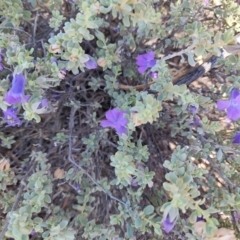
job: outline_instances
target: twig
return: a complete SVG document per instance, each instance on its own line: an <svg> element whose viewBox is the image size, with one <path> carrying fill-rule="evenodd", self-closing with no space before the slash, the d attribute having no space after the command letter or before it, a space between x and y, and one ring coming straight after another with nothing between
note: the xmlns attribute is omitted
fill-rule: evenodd
<svg viewBox="0 0 240 240"><path fill-rule="evenodd" d="M233 188L239 187L238 185L234 183L226 177L224 173L217 167L216 167L214 162L210 157L208 158L207 159L207 160L211 165L213 169L214 170L218 173L221 178L229 185L227 186L231 186Z"/></svg>
<svg viewBox="0 0 240 240"><path fill-rule="evenodd" d="M33 40L35 46L35 40L37 25L37 23L39 15L37 11L36 13L35 19L34 23L33 34Z"/></svg>
<svg viewBox="0 0 240 240"><path fill-rule="evenodd" d="M29 36L29 37L33 37L31 35L23 30L15 28L9 27L0 27L0 29L4 29L9 30L18 31L23 33Z"/></svg>
<svg viewBox="0 0 240 240"><path fill-rule="evenodd" d="M34 57L35 61L37 57L36 50L37 49L36 42L36 38L35 40L36 36L37 23L39 15L37 11L36 14L34 24L33 30L32 39L34 46Z"/></svg>
<svg viewBox="0 0 240 240"><path fill-rule="evenodd" d="M177 56L180 56L191 51L191 50L195 48L195 44L193 44L188 47L187 48L175 53L167 55L167 56L162 58L161 60L164 61L168 60Z"/></svg>

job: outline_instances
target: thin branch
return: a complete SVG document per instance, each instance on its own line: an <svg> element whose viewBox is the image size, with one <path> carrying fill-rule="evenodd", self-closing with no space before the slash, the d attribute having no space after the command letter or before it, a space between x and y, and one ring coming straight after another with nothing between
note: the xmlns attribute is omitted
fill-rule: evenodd
<svg viewBox="0 0 240 240"><path fill-rule="evenodd" d="M95 179L84 169L79 165L76 162L72 156L72 134L74 126L74 117L77 109L73 106L71 109L69 123L69 142L68 157L68 161L72 163L74 166L80 170L98 187L110 198L120 203L126 207L131 212L132 212L131 210L126 203L112 195L112 194L106 191Z"/></svg>
<svg viewBox="0 0 240 240"><path fill-rule="evenodd" d="M9 30L18 31L23 33L29 36L29 37L33 37L31 35L23 30L15 28L9 27L0 27L0 29L4 29Z"/></svg>

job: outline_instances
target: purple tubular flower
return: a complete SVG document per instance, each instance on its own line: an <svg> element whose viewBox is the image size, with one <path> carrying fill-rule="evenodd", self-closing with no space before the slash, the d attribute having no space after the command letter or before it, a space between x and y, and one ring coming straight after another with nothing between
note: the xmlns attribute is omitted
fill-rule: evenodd
<svg viewBox="0 0 240 240"><path fill-rule="evenodd" d="M24 95L24 90L26 82L25 76L22 74L16 74L13 79L12 82L12 86L10 90L9 90L5 96L4 100L8 103L10 104L23 103L28 101L29 97Z"/></svg>
<svg viewBox="0 0 240 240"><path fill-rule="evenodd" d="M3 111L4 117L4 119L9 126L14 126L18 125L18 127L21 123L20 119L18 118L16 114L17 112L17 108L14 108L12 107L10 108L5 111Z"/></svg>
<svg viewBox="0 0 240 240"><path fill-rule="evenodd" d="M175 225L177 220L177 218L176 218L172 220L171 221L170 216L168 213L166 217L162 222L163 230L167 233L171 232Z"/></svg>
<svg viewBox="0 0 240 240"><path fill-rule="evenodd" d="M97 64L95 60L92 58L91 58L86 62L85 63L85 67L88 69L96 69L97 68Z"/></svg>
<svg viewBox="0 0 240 240"><path fill-rule="evenodd" d="M195 106L190 105L189 108L189 112L193 114L194 113L198 110L197 109Z"/></svg>
<svg viewBox="0 0 240 240"><path fill-rule="evenodd" d="M46 107L48 104L48 100L46 99L42 99L42 100L39 105L37 109L40 109Z"/></svg>
<svg viewBox="0 0 240 240"><path fill-rule="evenodd" d="M131 181L131 185L134 187L138 187L139 186L137 180L134 178L132 178Z"/></svg>
<svg viewBox="0 0 240 240"><path fill-rule="evenodd" d="M223 110L226 109L227 113L227 117L231 120L235 121L239 119L240 117L240 97L239 92L237 89L233 89L231 92L229 100L219 100L217 103L217 107L219 110Z"/></svg>
<svg viewBox="0 0 240 240"><path fill-rule="evenodd" d="M150 72L150 77L154 78L155 79L159 78L158 77L158 72Z"/></svg>
<svg viewBox="0 0 240 240"><path fill-rule="evenodd" d="M109 110L106 112L106 120L101 121L100 125L105 128L106 127L111 127L116 129L118 135L126 134L127 133L127 129L126 125L128 124L128 119L124 117L124 113L125 114L127 113L124 111L122 111L116 108Z"/></svg>
<svg viewBox="0 0 240 240"><path fill-rule="evenodd" d="M239 144L240 142L240 132L238 132L234 137L234 138L232 143L237 144Z"/></svg>
<svg viewBox="0 0 240 240"><path fill-rule="evenodd" d="M152 52L145 53L147 54L138 55L136 63L138 65L138 69L139 73L144 74L144 73L148 68L152 68L156 64L156 60L154 58L154 52L150 51Z"/></svg>
<svg viewBox="0 0 240 240"><path fill-rule="evenodd" d="M199 117L194 117L194 122L190 123L189 126L194 127L201 127L202 125Z"/></svg>

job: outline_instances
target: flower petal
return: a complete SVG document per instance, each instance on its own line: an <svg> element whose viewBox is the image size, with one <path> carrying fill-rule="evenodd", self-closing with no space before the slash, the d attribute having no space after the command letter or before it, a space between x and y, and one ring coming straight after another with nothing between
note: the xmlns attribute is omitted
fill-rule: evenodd
<svg viewBox="0 0 240 240"><path fill-rule="evenodd" d="M156 60L154 59L148 62L148 67L152 67L156 65Z"/></svg>
<svg viewBox="0 0 240 240"><path fill-rule="evenodd" d="M150 77L154 78L155 79L159 78L158 77L158 72L150 72Z"/></svg>
<svg viewBox="0 0 240 240"><path fill-rule="evenodd" d="M95 60L91 58L86 62L85 63L85 67L88 69L96 69L97 68L97 64Z"/></svg>
<svg viewBox="0 0 240 240"><path fill-rule="evenodd" d="M116 130L117 134L121 136L123 134L127 134L127 128L124 126L118 126L120 127L116 127Z"/></svg>
<svg viewBox="0 0 240 240"><path fill-rule="evenodd" d="M16 112L17 114L17 108L14 108L12 107L10 108L5 111L3 111L4 117L4 119L9 126L13 126L20 125L21 123L20 119L18 118Z"/></svg>
<svg viewBox="0 0 240 240"><path fill-rule="evenodd" d="M10 90L7 93L4 99L7 103L12 104L18 103L27 100L24 97L24 90L26 82L25 76L22 74L16 74L13 79L12 82L12 86Z"/></svg>
<svg viewBox="0 0 240 240"><path fill-rule="evenodd" d="M149 61L154 59L154 57L155 53L152 51L151 51L147 53L142 55L144 58L145 59Z"/></svg>
<svg viewBox="0 0 240 240"><path fill-rule="evenodd" d="M240 117L240 108L239 106L235 107L237 106L229 106L227 109L227 117L232 120L235 121L239 119Z"/></svg>
<svg viewBox="0 0 240 240"><path fill-rule="evenodd" d="M231 103L231 101L227 100L220 100L217 102L217 106L218 110L223 110L229 107Z"/></svg>
<svg viewBox="0 0 240 240"><path fill-rule="evenodd" d="M138 68L138 72L142 74L144 74L144 72L149 68L146 66L142 66Z"/></svg>
<svg viewBox="0 0 240 240"><path fill-rule="evenodd" d="M112 122L108 120L102 120L100 124L101 126L105 128L106 127L111 127L115 128L115 124Z"/></svg>
<svg viewBox="0 0 240 240"><path fill-rule="evenodd" d="M238 132L234 137L233 142L231 143L236 143L234 144L240 143L240 132Z"/></svg>
<svg viewBox="0 0 240 240"><path fill-rule="evenodd" d="M116 108L115 108L111 110L109 110L106 112L106 116L107 120L114 122L118 121L117 120L117 115L120 110Z"/></svg>
<svg viewBox="0 0 240 240"><path fill-rule="evenodd" d="M175 220L171 221L170 218L169 213L166 218L162 223L163 226L163 230L167 233L171 232L174 227L176 223L177 217Z"/></svg>
<svg viewBox="0 0 240 240"><path fill-rule="evenodd" d="M239 96L239 92L238 89L234 89L236 88L232 89L231 93L230 94L230 98L231 100L237 98L235 97Z"/></svg>

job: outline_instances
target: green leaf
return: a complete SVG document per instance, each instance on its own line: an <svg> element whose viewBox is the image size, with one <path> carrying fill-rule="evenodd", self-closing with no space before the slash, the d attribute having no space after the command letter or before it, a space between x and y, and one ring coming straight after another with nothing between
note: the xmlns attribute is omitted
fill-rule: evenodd
<svg viewBox="0 0 240 240"><path fill-rule="evenodd" d="M28 2L33 6L31 7L35 8L37 4L36 1L37 0L28 0Z"/></svg>
<svg viewBox="0 0 240 240"><path fill-rule="evenodd" d="M199 46L195 48L194 52L196 55L197 56L203 56L205 52L205 49L202 47Z"/></svg>
<svg viewBox="0 0 240 240"><path fill-rule="evenodd" d="M98 39L104 43L105 43L105 38L103 33L97 30L95 30L95 35Z"/></svg>
<svg viewBox="0 0 240 240"><path fill-rule="evenodd" d="M193 67L195 67L196 63L194 59L194 54L190 52L188 54L187 52L188 59L188 63Z"/></svg>
<svg viewBox="0 0 240 240"><path fill-rule="evenodd" d="M130 27L130 23L129 16L128 15L124 15L123 19L123 23L125 27Z"/></svg>
<svg viewBox="0 0 240 240"><path fill-rule="evenodd" d="M126 234L128 238L132 238L133 236L133 231L134 231L133 227L129 224L127 224L127 233Z"/></svg>
<svg viewBox="0 0 240 240"><path fill-rule="evenodd" d="M108 7L101 6L99 9L101 13L106 14L110 12L112 7L111 6L111 5Z"/></svg>
<svg viewBox="0 0 240 240"><path fill-rule="evenodd" d="M61 229L65 228L68 224L68 220L62 220L60 223L60 227Z"/></svg>
<svg viewBox="0 0 240 240"><path fill-rule="evenodd" d="M149 206L145 207L143 211L145 215L149 215L153 213L154 209L155 208L151 205L147 205Z"/></svg>
<svg viewBox="0 0 240 240"><path fill-rule="evenodd" d="M172 183L176 183L178 178L176 174L173 172L169 172L171 173L167 173L165 176L166 180L167 180Z"/></svg>
<svg viewBox="0 0 240 240"><path fill-rule="evenodd" d="M220 148L217 153L217 160L220 161L222 160L223 154L222 150Z"/></svg>
<svg viewBox="0 0 240 240"><path fill-rule="evenodd" d="M155 224L154 227L154 231L156 235L161 236L162 234L162 232L160 224Z"/></svg>
<svg viewBox="0 0 240 240"><path fill-rule="evenodd" d="M138 215L135 219L135 226L136 228L140 228L142 225L142 220Z"/></svg>

